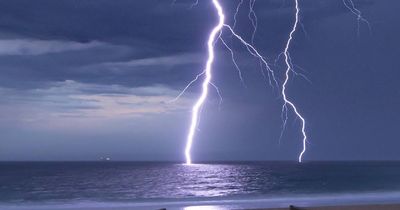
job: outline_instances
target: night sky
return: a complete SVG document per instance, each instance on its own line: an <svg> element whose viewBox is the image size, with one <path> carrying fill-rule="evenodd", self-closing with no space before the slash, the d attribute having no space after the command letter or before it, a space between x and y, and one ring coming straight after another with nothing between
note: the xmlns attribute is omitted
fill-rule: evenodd
<svg viewBox="0 0 400 210"><path fill-rule="evenodd" d="M0 160L95 160L106 156L116 160L145 160L184 161L183 152L190 120L191 107L200 93L198 82L174 104L170 102L205 66L208 33L218 20L209 0L201 0L197 6L189 8L194 1L178 0L174 5L172 0L115 1L107 0L14 0L0 2ZM299 76L292 76L288 86L288 96L294 101L305 118L309 140L308 149L303 160L399 160L400 92L400 58L400 2L392 0L354 0L356 6L371 23L371 31L363 21L357 33L357 18L344 5L341 0L300 0L302 26L296 33L290 52L297 71L305 75L309 81ZM290 113L287 128L280 142L282 100L277 89L272 89L261 75L258 60L250 56L239 43L225 31L222 35L235 52L236 59L242 70L246 88L241 83L228 52L219 41L216 45L216 58L213 68L213 83L219 87L224 100L219 107L219 97L212 88L202 113L192 152L194 161L242 160L296 160L301 148L300 122ZM274 61L282 51L294 20L294 6L291 0L258 0L254 6L259 22L254 44L271 63L282 83L285 67L282 59ZM245 2L238 16L237 32L250 41L252 29L248 16L248 1ZM233 24L233 14L238 1L220 0L224 7L228 24Z"/></svg>

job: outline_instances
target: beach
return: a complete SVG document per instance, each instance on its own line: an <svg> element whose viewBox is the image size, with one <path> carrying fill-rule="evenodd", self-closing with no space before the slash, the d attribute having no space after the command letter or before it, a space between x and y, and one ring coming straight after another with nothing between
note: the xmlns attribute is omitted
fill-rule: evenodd
<svg viewBox="0 0 400 210"><path fill-rule="evenodd" d="M299 200L294 199L280 204L273 204L265 202L260 202L260 200L234 201L217 202L211 201L204 201L182 202L183 201L156 203L158 202L135 203L109 203L83 202L77 203L39 204L28 205L30 204L14 205L0 205L0 210L76 210L80 209L91 210L400 210L400 202L383 203L378 201L367 203L349 203L346 201L336 201L335 204L331 203L321 204L322 202L317 203L313 202L299 202Z"/></svg>
<svg viewBox="0 0 400 210"><path fill-rule="evenodd" d="M257 210L305 210L399 210L400 208L400 204L375 204L377 205L371 204L373 205L351 205L343 206L339 205L335 206L327 206L311 207L307 207L295 206L291 208L290 207L284 208L272 208L256 209L253 210Z"/></svg>
<svg viewBox="0 0 400 210"><path fill-rule="evenodd" d="M221 206L214 206L206 205L198 206L176 207L166 207L168 208L160 207L148 207L128 206L123 206L115 207L107 206L85 207L84 210L140 210L144 209L149 210L232 210L230 209L237 210L400 210L400 204L369 204L367 205L346 205L324 206L319 206L307 207L299 205L299 206L276 208L258 208L254 209L250 208L233 208ZM36 207L28 207L26 208L13 206L15 207L1 207L0 209L9 210L26 210L30 209L37 210L70 210L83 209L80 207L65 207L57 206L59 207L43 206L38 208Z"/></svg>

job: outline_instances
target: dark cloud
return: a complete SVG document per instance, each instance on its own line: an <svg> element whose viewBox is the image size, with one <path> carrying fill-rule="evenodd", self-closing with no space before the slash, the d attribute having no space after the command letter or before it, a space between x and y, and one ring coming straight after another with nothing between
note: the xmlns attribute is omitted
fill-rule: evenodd
<svg viewBox="0 0 400 210"><path fill-rule="evenodd" d="M44 87L47 83L69 80L98 84L116 84L134 87L155 84L162 84L180 88L202 69L200 61L204 61L205 39L208 31L215 19L210 2L203 2L190 10L191 1L159 1L155 0L138 3L124 0L116 4L109 1L60 1L42 0L38 1L18 0L17 1L0 1L0 27L2 34L8 34L1 43L0 62L2 69L0 77L0 85L5 87L24 88ZM281 51L287 31L291 23L292 3L284 1L258 1L256 11L262 21L259 21L259 35L255 38L264 54L275 56ZM304 24L310 22L321 19L321 16L328 17L348 12L341 2L333 1L302 1ZM238 17L238 27L245 37L251 33L247 16L248 5L245 1ZM163 57L182 55L193 55L191 64L184 58L177 58L169 64L163 63ZM122 65L126 63L145 59L154 60L153 65L139 66ZM236 9L236 1L223 1L227 13L232 14ZM359 5L371 6L368 2ZM238 54L244 48L238 48ZM232 21L231 14L227 20Z"/></svg>
<svg viewBox="0 0 400 210"><path fill-rule="evenodd" d="M212 19L210 15L200 17L201 11L204 11L204 6L200 6L200 10L190 10L175 6L170 5L168 1L160 1L156 0L146 1L139 3L127 0L123 0L117 3L105 0L95 1L71 1L65 0L56 2L49 0L43 0L35 2L27 0L19 0L10 2L4 1L0 2L1 12L0 24L3 32L19 34L40 39L57 39L70 40L84 43L95 40L99 41L133 45L148 45L160 48L159 50L170 51L170 46L179 43L187 43L182 45L173 50L184 50L193 49L193 43L183 37L190 35L194 35L200 39L207 33L201 29L211 25L206 21L198 21L205 18ZM197 30L202 34L196 35ZM158 35L163 33L163 37Z"/></svg>

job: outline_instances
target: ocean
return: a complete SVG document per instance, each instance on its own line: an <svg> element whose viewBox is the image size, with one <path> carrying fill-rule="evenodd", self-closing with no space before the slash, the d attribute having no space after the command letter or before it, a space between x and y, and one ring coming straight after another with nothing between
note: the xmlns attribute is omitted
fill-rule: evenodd
<svg viewBox="0 0 400 210"><path fill-rule="evenodd" d="M233 162L209 163L188 165L176 163L156 162L111 162L0 162L0 209L158 209L162 208L173 209L220 209L270 207L286 207L291 204L313 205L343 203L383 203L400 202L400 162L385 162L381 161L359 162L308 162L300 164L295 162Z"/></svg>

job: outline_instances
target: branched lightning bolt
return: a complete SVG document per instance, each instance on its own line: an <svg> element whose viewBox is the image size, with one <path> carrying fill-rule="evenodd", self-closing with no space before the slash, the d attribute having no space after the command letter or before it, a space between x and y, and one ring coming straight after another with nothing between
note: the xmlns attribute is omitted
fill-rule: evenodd
<svg viewBox="0 0 400 210"><path fill-rule="evenodd" d="M258 25L258 20L254 10L254 8L256 0L249 0L249 8L248 17L253 27L253 29L251 37L251 45L247 42L240 36L236 33L235 34L235 29L237 22L237 17L240 10L241 5L243 4L243 0L240 0L236 8L236 10L233 17L234 21L232 26L230 26L226 24L225 25L231 32L247 49L250 54L255 57L259 59L259 61L261 69L261 73L265 80L267 79L267 75L265 75L264 69L264 65L267 71L269 84L274 90L274 85L276 85L278 88L278 83L276 80L275 75L273 71L268 63L265 58L259 54L254 46L254 40ZM234 57L233 52L230 48L226 43L223 44L230 50L235 67L237 67L236 61L235 61ZM275 84L274 84L273 86L271 79L272 79ZM220 40L224 41L223 39Z"/></svg>
<svg viewBox="0 0 400 210"><path fill-rule="evenodd" d="M277 87L279 88L279 84L272 69L267 61L254 46L254 40L257 29L258 21L254 10L255 0L249 0L249 10L248 17L253 27L250 43L246 41L242 36L235 32L235 28L237 24L237 17L244 0L240 0L233 17L234 21L232 26L225 23L225 17L223 9L218 0L212 0L212 3L216 10L219 19L218 22L210 32L207 44L208 56L205 69L193 79L173 101L181 97L192 84L204 76L202 84L202 90L201 94L192 108L192 113L185 151L186 163L191 165L192 161L190 153L195 133L199 123L201 110L208 94L208 86L214 87L220 98L220 103L223 101L218 87L211 82L212 76L212 65L214 61L214 45L219 39L230 53L232 61L238 73L240 81L245 85L241 70L236 60L232 49L222 37L223 28L227 29L233 37L241 43L247 50L247 52L259 60L261 67L261 72L264 78L268 80L269 84L272 88ZM299 24L304 29L304 27L301 23L299 17L300 9L298 0L293 0L295 4L295 20L285 45L283 52L279 54L275 61L275 65L283 55L286 68L284 75L284 80L281 86L281 96L284 102L281 110L282 124L282 129L279 141L280 141L284 132L289 117L288 112L292 110L296 117L300 119L301 123L302 143L302 149L298 157L298 161L302 162L304 153L306 152L307 141L306 124L305 118L301 115L297 107L287 96L287 87L291 72L294 76L299 75L309 81L304 75L295 71L295 66L292 62L289 50L295 33ZM370 30L370 23L362 16L361 11L356 8L352 0L342 0L344 4L353 14L357 16L358 26L358 34L361 21L367 24ZM191 8L199 3L197 0L192 4ZM267 75L263 72L266 68Z"/></svg>
<svg viewBox="0 0 400 210"><path fill-rule="evenodd" d="M357 35L359 35L360 31L360 23L361 21L365 23L368 27L370 32L371 32L371 27L369 21L363 17L361 11L355 7L355 5L353 1L351 0L343 0L343 4L356 16L357 16Z"/></svg>
<svg viewBox="0 0 400 210"><path fill-rule="evenodd" d="M210 86L211 84L212 88L213 86L216 92L219 97L219 102L218 106L219 104L219 109L221 109L222 101L223 103L223 98L220 90L214 83L210 82Z"/></svg>
<svg viewBox="0 0 400 210"><path fill-rule="evenodd" d="M235 29L237 22L237 16L239 12L240 8L243 3L243 0L240 0L240 1L236 8L236 11L233 18L234 20L234 22L232 28Z"/></svg>
<svg viewBox="0 0 400 210"><path fill-rule="evenodd" d="M240 80L244 87L246 87L246 85L243 78L241 70L238 65L235 58L233 50L229 46L220 36L220 39L222 43L228 50L230 52L232 61L238 73L239 77Z"/></svg>
<svg viewBox="0 0 400 210"><path fill-rule="evenodd" d="M224 24L225 16L222 8L218 0L211 0L216 10L219 18L218 24L213 28L209 35L207 44L208 50L208 59L206 63L205 74L205 78L202 84L202 92L200 96L195 104L192 109L192 119L187 138L187 142L185 150L186 164L191 164L192 162L190 153L196 128L197 126L199 115L199 111L203 104L208 94L208 87L211 81L212 76L211 72L211 68L214 60L214 45L216 41L219 37L219 34Z"/></svg>
<svg viewBox="0 0 400 210"><path fill-rule="evenodd" d="M228 29L234 37L238 39L246 48L249 53L253 56L259 59L259 60L267 70L268 76L268 80L271 87L278 86L279 86L278 82L276 79L274 71L272 69L267 61L259 52L254 46L247 42L238 34L234 31L232 27L226 24L224 24L224 27ZM266 76L262 68L261 71L261 72L264 77L265 79L266 77Z"/></svg>
<svg viewBox="0 0 400 210"><path fill-rule="evenodd" d="M184 89L173 99L168 102L174 102L178 100L187 90L191 85L197 81L200 77L201 76L205 74L205 71L201 72L200 74L196 75L196 77L186 85Z"/></svg>
<svg viewBox="0 0 400 210"><path fill-rule="evenodd" d="M286 67L287 67L285 73L285 79L282 85L282 90L281 92L283 97L284 103L283 107L282 108L282 112L285 112L284 125L285 126L286 125L287 117L288 105L292 108L295 114L301 121L301 131L303 136L302 145L303 143L303 148L298 158L298 162L302 162L302 158L306 150L307 136L305 129L305 121L304 117L300 114L297 108L292 101L288 99L286 92L287 87L286 86L288 82L290 71L291 73L293 69L289 52L290 45L293 39L293 35L296 31L298 25L300 8L299 7L298 0L295 0L295 10L296 8L295 17L295 21L291 30L283 53L284 55Z"/></svg>
<svg viewBox="0 0 400 210"><path fill-rule="evenodd" d="M251 38L251 42L254 46L254 40L257 29L258 24L258 20L254 10L254 7L256 0L250 0L249 3L249 11L248 16L250 20L253 27L253 30Z"/></svg>
<svg viewBox="0 0 400 210"><path fill-rule="evenodd" d="M225 47L229 50L233 64L237 70L240 79L243 85L245 85L242 75L242 73L235 59L233 50L225 41L222 37L222 29L224 28L245 47L250 54L259 60L261 67L261 72L265 80L268 77L269 84L272 88L279 87L279 84L272 69L267 61L253 45L255 35L257 28L257 18L254 11L255 0L250 0L249 10L250 9L248 16L254 28L251 38L251 44L248 42L234 30L236 23L236 18L243 0L240 1L235 11L233 27L225 23L225 16L221 5L218 0L211 0L217 12L219 18L219 22L210 32L207 44L208 50L208 57L205 70L196 76L183 90L174 100L174 101L181 97L188 88L201 77L205 75L205 77L202 83L202 92L200 96L197 100L192 109L191 123L189 129L185 151L186 163L191 165L192 161L190 153L192 146L195 133L199 123L200 113L208 94L208 89L209 85L213 86L220 97L220 102L222 102L222 98L219 89L211 81L212 66L215 54L214 51L214 45L219 39ZM299 9L297 0L295 0L296 6L296 20L291 31L284 52L281 53L285 58L287 69L285 73L285 80L282 86L282 97L284 100L284 104L282 108L282 114L285 126L288 116L288 105L292 108L296 116L300 118L302 122L303 144L303 149L300 154L299 158L299 162L302 162L302 157L306 149L306 145L307 137L305 131L305 121L301 114L298 111L294 103L289 100L286 95L286 86L289 79L289 73L292 72L296 75L299 74L294 71L289 52L289 48L298 24ZM267 75L265 74L264 69L266 69Z"/></svg>

